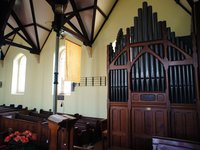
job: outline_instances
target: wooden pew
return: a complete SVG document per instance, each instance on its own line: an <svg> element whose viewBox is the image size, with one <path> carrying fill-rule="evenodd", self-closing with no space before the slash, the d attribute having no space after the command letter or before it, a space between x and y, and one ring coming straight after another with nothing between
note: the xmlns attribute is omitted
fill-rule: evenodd
<svg viewBox="0 0 200 150"><path fill-rule="evenodd" d="M8 128L12 128L14 132L15 131L18 131L23 132L21 131L29 130L37 134L37 142L40 147L42 147L42 149L48 149L49 133L49 129L46 123L47 122L43 122L39 119L40 120L36 120L39 118L30 118L28 119L26 115L21 114L17 116L20 118L8 118L4 116L1 116L0 119L0 131L4 131L8 129Z"/></svg>
<svg viewBox="0 0 200 150"><path fill-rule="evenodd" d="M51 109L48 111L42 109L41 108L39 113L47 116L47 119L51 114L52 116L53 112L51 112Z"/></svg>
<svg viewBox="0 0 200 150"><path fill-rule="evenodd" d="M153 150L200 150L200 143L198 142L191 141L178 139L165 137L156 137L156 136L152 138Z"/></svg>
<svg viewBox="0 0 200 150"><path fill-rule="evenodd" d="M10 106L7 106L4 104L0 106L0 116L7 116L11 115L11 116L16 113L28 114L30 111L34 111L32 110L28 110L28 108L27 107L23 108L23 105L18 105L16 108L14 104L10 104Z"/></svg>
<svg viewBox="0 0 200 150"><path fill-rule="evenodd" d="M12 128L16 131L17 130L22 131L26 129L37 133L39 141L39 144L43 146L44 147L48 147L49 137L50 132L46 121L47 119L52 113L51 111L46 111L42 109L37 113L36 109L30 110L26 110L26 112L20 111L24 107L19 107L18 109L14 106L10 107L11 106L1 106L5 108L9 107L9 108L8 111L3 115L11 118L6 118L4 117L0 118L0 131L10 128ZM75 125L74 136L74 144L77 146L81 147L84 145L89 145L93 144L99 140L101 139L101 132L106 129L106 119L98 118L86 117L80 115L76 117L79 119ZM61 139L66 131L66 129L60 129L59 134L62 137L58 137L64 145L66 140ZM18 110L17 111L13 111L14 110ZM63 148L66 146L62 146ZM23 112L23 114L20 113ZM14 112L13 114L12 111Z"/></svg>
<svg viewBox="0 0 200 150"><path fill-rule="evenodd" d="M26 115L19 113L18 112L15 116L15 119L20 119L28 121L37 122L43 122L48 121L46 119L35 116Z"/></svg>
<svg viewBox="0 0 200 150"><path fill-rule="evenodd" d="M101 140L102 132L107 128L107 124L106 119L99 118L87 117L77 114L73 115L78 119L76 123L75 123L74 140L74 145L80 147L82 147L88 145L94 145L97 141Z"/></svg>
<svg viewBox="0 0 200 150"><path fill-rule="evenodd" d="M32 116L33 116L45 119L47 120L47 119L50 115L51 114L43 113L39 113L35 111L36 112L30 112L29 115Z"/></svg>

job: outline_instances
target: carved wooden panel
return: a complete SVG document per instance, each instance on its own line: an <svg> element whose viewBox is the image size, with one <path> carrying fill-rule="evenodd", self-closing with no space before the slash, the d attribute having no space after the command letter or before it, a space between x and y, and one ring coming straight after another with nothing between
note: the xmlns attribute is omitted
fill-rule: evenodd
<svg viewBox="0 0 200 150"><path fill-rule="evenodd" d="M173 108L171 112L171 125L172 137L183 139L198 140L200 139L200 137L198 133L199 128L198 123L198 116L196 111L185 107L184 109L182 108Z"/></svg>
<svg viewBox="0 0 200 150"><path fill-rule="evenodd" d="M112 106L110 109L110 127L111 145L119 146L124 147L128 147L129 145L129 137L128 126L129 122L128 115L128 109L125 107L120 107Z"/></svg>
<svg viewBox="0 0 200 150"><path fill-rule="evenodd" d="M143 149L151 149L151 140L152 136L172 136L176 138L196 139L199 134L200 118L197 112L200 108L199 99L199 95L197 55L194 36L177 37L165 21L158 21L157 13L152 11L152 7L147 5L147 2L143 2L143 7L138 9L138 16L134 18L134 26L126 29L126 34L122 34L124 30L120 29L116 40L116 46L112 46L112 43L108 45L107 49L108 59L107 57L108 81L108 105L109 107L108 116L110 124L109 138L111 146L119 146L124 147L130 144L130 148L142 150ZM121 144L123 140L127 140L125 145ZM125 126L123 132L121 126ZM115 103L115 107L110 104ZM127 105L122 105L125 101ZM175 104L179 107L174 107ZM190 105L194 106L189 108Z"/></svg>
<svg viewBox="0 0 200 150"><path fill-rule="evenodd" d="M146 107L148 108L141 107L143 108L138 107L140 108L132 108L132 140L133 138L132 145L133 143L132 147L136 149L151 149L151 138L153 135L166 136L167 136L167 110L165 109L161 109Z"/></svg>

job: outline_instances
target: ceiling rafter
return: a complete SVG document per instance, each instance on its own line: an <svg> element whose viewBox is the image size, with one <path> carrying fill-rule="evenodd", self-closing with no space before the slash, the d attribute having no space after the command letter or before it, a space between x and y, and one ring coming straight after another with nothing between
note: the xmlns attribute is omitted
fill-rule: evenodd
<svg viewBox="0 0 200 150"><path fill-rule="evenodd" d="M26 37L28 41L28 42L33 48L34 49L36 50L34 51L38 51L38 48L37 47L32 40L28 33L25 29L18 17L14 11L12 11L11 14L15 20L19 27L21 27L21 30Z"/></svg>
<svg viewBox="0 0 200 150"><path fill-rule="evenodd" d="M96 35L93 39L92 44L94 42L102 29L104 25L108 19L110 15L115 7L119 0L116 0L108 14L103 23L98 31Z"/></svg>
<svg viewBox="0 0 200 150"><path fill-rule="evenodd" d="M96 18L96 14L97 4L97 0L94 0L94 4L93 13L92 26L92 28L90 40L92 40L94 35L94 31Z"/></svg>
<svg viewBox="0 0 200 150"><path fill-rule="evenodd" d="M74 15L65 16L65 20L66 22L74 17L75 17L75 13Z"/></svg>
<svg viewBox="0 0 200 150"><path fill-rule="evenodd" d="M4 36L5 39L8 38L13 35L17 33L18 34L19 34L18 30L19 31L22 29L20 27L14 28L11 24L7 23L8 27L9 27L13 30L12 31L5 35Z"/></svg>
<svg viewBox="0 0 200 150"><path fill-rule="evenodd" d="M39 40L37 27L36 24L35 12L34 9L33 0L29 0L30 2L31 11L33 22L34 26L33 24L34 27L36 39L38 49L40 50L40 44Z"/></svg>
<svg viewBox="0 0 200 150"><path fill-rule="evenodd" d="M181 0L175 0L176 3L183 9L190 15L191 15L191 12L179 1Z"/></svg>
<svg viewBox="0 0 200 150"><path fill-rule="evenodd" d="M13 30L11 32L5 35L4 34L4 38L9 38L7 37L11 36L21 30L21 27L18 27L14 28L11 24L7 22L8 27L9 27ZM30 24L24 25L24 27L28 27L34 25L32 23Z"/></svg>
<svg viewBox="0 0 200 150"><path fill-rule="evenodd" d="M3 1L2 7L0 7L2 12L3 12L2 15L4 16L0 16L3 18L1 18L0 27L1 32L3 32L6 26L7 20L8 20L11 13L13 7L15 3L15 0L6 1L4 0ZM5 11L6 8L7 11Z"/></svg>
<svg viewBox="0 0 200 150"><path fill-rule="evenodd" d="M81 9L77 9L77 11L74 11L63 14L66 16L71 16L72 14L72 16L77 14L78 13L86 10L93 9L95 7L93 6L89 6Z"/></svg>
<svg viewBox="0 0 200 150"><path fill-rule="evenodd" d="M76 16L82 31L84 36L88 39L89 42L89 40L88 35L84 26L83 22L79 13L77 13ZM70 0L71 6L72 4L73 11L77 11L77 8L75 3L74 0ZM85 43L87 46L87 44L91 45L91 43Z"/></svg>
<svg viewBox="0 0 200 150"><path fill-rule="evenodd" d="M22 45L23 44L20 44L10 41L6 39L5 40L5 44L7 44L13 46L14 46L28 50L31 52L35 50L34 49L30 47ZM40 53L36 53L34 54L38 54Z"/></svg>
<svg viewBox="0 0 200 150"><path fill-rule="evenodd" d="M64 26L63 29L70 34L71 34L76 37L76 38L80 40L84 43L87 43L88 41L88 39L87 39L83 36L75 32Z"/></svg>
<svg viewBox="0 0 200 150"><path fill-rule="evenodd" d="M45 40L41 48L41 50L42 50L48 39L52 31L52 28L49 33L48 34L48 35Z"/></svg>
<svg viewBox="0 0 200 150"><path fill-rule="evenodd" d="M82 35L81 31L79 31L75 25L71 23L71 21L66 19L65 21L71 26L73 30L75 30L78 34Z"/></svg>
<svg viewBox="0 0 200 150"><path fill-rule="evenodd" d="M51 32L51 29L49 29L37 23L36 24L37 26L49 32Z"/></svg>
<svg viewBox="0 0 200 150"><path fill-rule="evenodd" d="M18 27L14 28L11 24L7 22L7 26L13 30L14 31L12 31L4 36L5 37L7 37L12 36L10 35L15 34L15 32L21 30L22 27ZM27 28L25 27L29 27L33 25L33 23L29 23L31 24L23 25L23 27ZM10 36L8 36L8 35L9 35Z"/></svg>
<svg viewBox="0 0 200 150"><path fill-rule="evenodd" d="M56 4L61 2L66 2L66 0L62 1L63 0L47 0L43 1L31 0L21 0L14 4L13 5L10 10L10 15L7 8L9 6L4 7L4 1L9 2L13 2L17 0L0 0L0 12L2 12L0 15L4 17L5 14L7 14L8 18L6 21L6 26L3 30L2 27L3 35L1 31L0 34L4 37L0 39L0 43L2 46L2 42L9 45L9 46L3 46L3 52L5 53L7 49L11 46L14 46L28 50L32 53L39 54L45 45L52 31L53 26L44 25L51 20L55 23L55 20L51 19L53 18L51 11L55 12L55 8ZM102 0L92 0L88 1L67 0L68 4L70 3L70 5L64 5L64 9L65 13L63 14L64 18L64 22L62 22L62 29L71 35L83 42L83 44L87 46L91 46L97 37L104 25L118 0L113 1L111 5L109 5L109 15L105 14L103 7L98 6L98 2ZM15 35L17 35L29 45L25 46L17 41L14 40ZM53 9L45 8L44 11L41 9L44 7L49 4ZM48 17L39 18L41 13ZM31 12L26 14L23 13L29 11ZM65 32L63 32L63 36L66 36ZM36 6L40 5L41 3L41 8ZM96 28L96 26L100 26L100 28ZM38 8L36 12L36 7ZM0 22L2 19L0 18ZM103 23L104 24L98 24ZM1 21L0 25L1 26Z"/></svg>
<svg viewBox="0 0 200 150"><path fill-rule="evenodd" d="M97 6L97 10L104 16L105 19L107 17L105 13Z"/></svg>
<svg viewBox="0 0 200 150"><path fill-rule="evenodd" d="M4 56L5 57L11 45L8 45L8 48L7 48L5 53ZM16 33L11 40L12 43L14 39L16 35Z"/></svg>
<svg viewBox="0 0 200 150"><path fill-rule="evenodd" d="M12 31L4 36L4 38L7 38L11 36L16 33L17 33L21 34L19 32L21 29L21 27L14 28L10 23L7 23L8 27L9 27L13 30ZM34 25L32 23L30 24L28 24L23 27L28 27Z"/></svg>
<svg viewBox="0 0 200 150"><path fill-rule="evenodd" d="M9 0L11 1L6 0L8 1L3 0L1 5L0 8L0 46L2 45L3 41L3 37L6 26L7 21L8 21L10 15L13 7L15 3L15 0Z"/></svg>
<svg viewBox="0 0 200 150"><path fill-rule="evenodd" d="M18 32L22 29L20 27L16 28L15 28L11 25L8 23L8 25L13 31L3 37L6 39L12 35L17 33L22 39L28 43L28 40L20 33Z"/></svg>

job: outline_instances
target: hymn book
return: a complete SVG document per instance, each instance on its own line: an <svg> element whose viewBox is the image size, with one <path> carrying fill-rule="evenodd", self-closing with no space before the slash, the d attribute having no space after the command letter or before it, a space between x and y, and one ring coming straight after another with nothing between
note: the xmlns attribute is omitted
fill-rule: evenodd
<svg viewBox="0 0 200 150"><path fill-rule="evenodd" d="M67 115L63 115L56 114L49 116L48 119L49 120L58 124L64 121L65 120L70 120L77 119L75 117Z"/></svg>

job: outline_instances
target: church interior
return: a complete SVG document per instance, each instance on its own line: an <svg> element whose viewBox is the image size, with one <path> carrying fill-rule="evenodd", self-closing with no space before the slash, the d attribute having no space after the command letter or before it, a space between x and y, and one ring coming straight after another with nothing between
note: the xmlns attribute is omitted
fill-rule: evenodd
<svg viewBox="0 0 200 150"><path fill-rule="evenodd" d="M200 0L69 0L0 0L0 150L18 150L22 149L29 150L96 150L200 150L200 56Z"/></svg>

